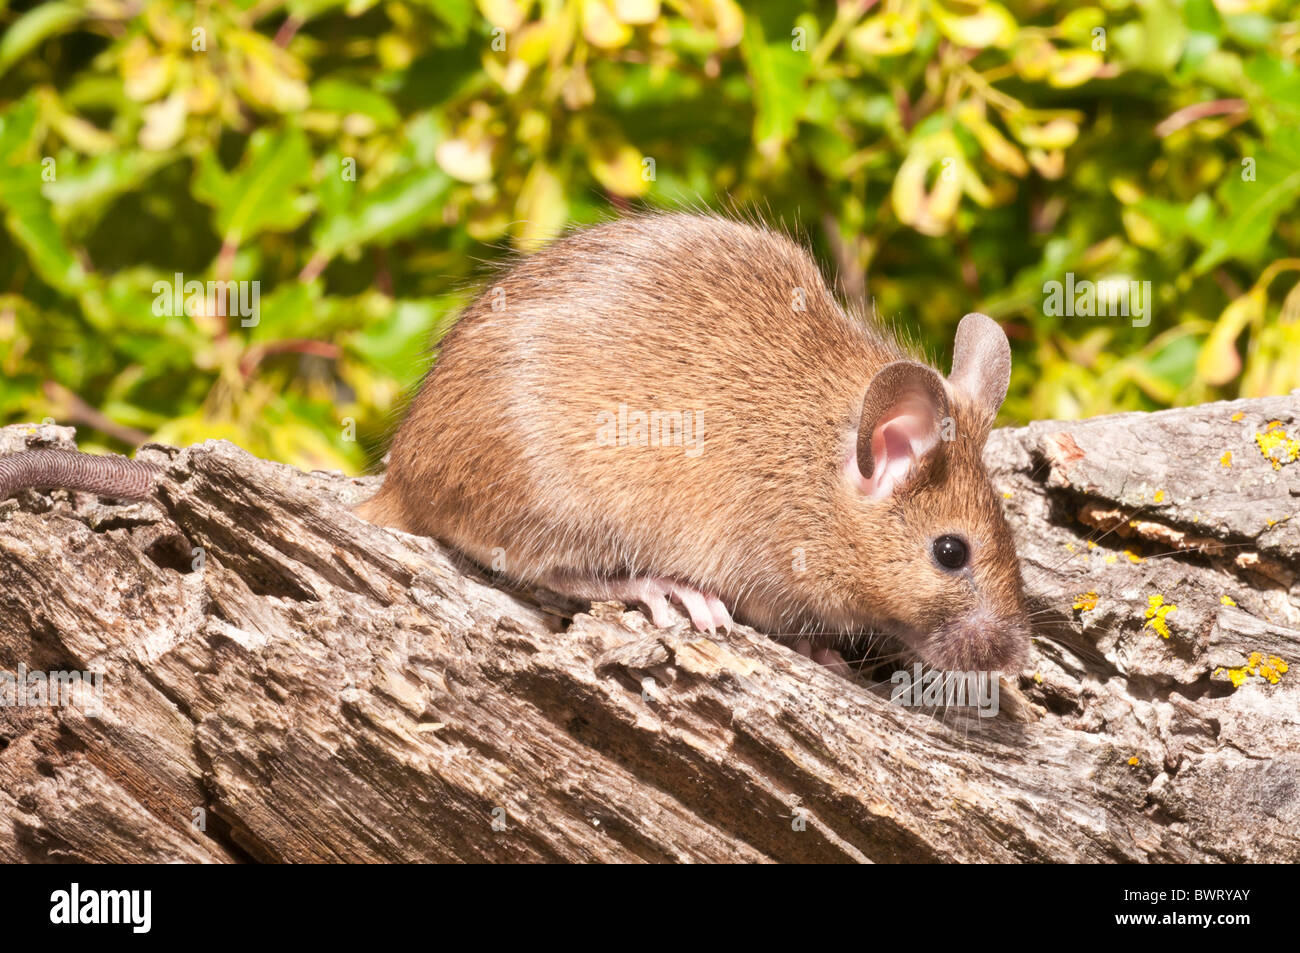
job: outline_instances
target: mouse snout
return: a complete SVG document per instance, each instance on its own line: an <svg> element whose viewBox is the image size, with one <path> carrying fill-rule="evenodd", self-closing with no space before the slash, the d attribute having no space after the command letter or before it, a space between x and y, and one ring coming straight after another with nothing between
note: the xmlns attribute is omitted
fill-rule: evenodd
<svg viewBox="0 0 1300 953"><path fill-rule="evenodd" d="M1013 674L1021 668L1027 656L1029 632L1026 620L1001 614L981 606L956 616L942 624L931 632L920 649L920 654L932 666L945 671L996 671Z"/></svg>

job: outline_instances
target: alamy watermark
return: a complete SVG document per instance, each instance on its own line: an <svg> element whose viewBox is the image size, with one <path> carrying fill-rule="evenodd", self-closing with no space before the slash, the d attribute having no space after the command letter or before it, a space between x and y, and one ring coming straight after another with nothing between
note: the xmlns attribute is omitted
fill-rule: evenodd
<svg viewBox="0 0 1300 953"><path fill-rule="evenodd" d="M922 663L916 663L911 672L905 669L895 670L890 679L893 686L890 702L907 707L976 708L980 718L994 717L999 711L999 673L986 671L954 671L924 670Z"/></svg>
<svg viewBox="0 0 1300 953"><path fill-rule="evenodd" d="M208 315L239 316L241 327L254 327L260 322L260 281L222 281L210 280L206 282L195 280L185 281L183 273L174 273L173 281L157 280L151 288L155 296L152 309L155 316Z"/></svg>
<svg viewBox="0 0 1300 953"><path fill-rule="evenodd" d="M702 412L698 410L670 411L653 410L647 411L629 409L626 404L619 404L616 412L602 409L596 416L596 439L599 446L682 448L686 457L697 457L703 450L704 427L702 420Z"/></svg>
<svg viewBox="0 0 1300 953"><path fill-rule="evenodd" d="M1072 272L1066 272L1064 283L1054 280L1043 283L1044 313L1049 316L1113 317L1118 316L1131 317L1133 327L1145 327L1150 324L1152 305L1151 282L1119 279L1105 279L1095 282L1085 279L1077 282Z"/></svg>
<svg viewBox="0 0 1300 953"><path fill-rule="evenodd" d="M79 882L72 882L68 890L57 890L51 893L50 923L57 925L110 925L117 924L130 926L135 934L150 933L152 891L147 889L98 890L81 888Z"/></svg>
<svg viewBox="0 0 1300 953"><path fill-rule="evenodd" d="M79 707L88 717L99 718L103 711L104 693L104 673L100 671L29 671L24 663L20 663L15 672L0 670L0 707Z"/></svg>

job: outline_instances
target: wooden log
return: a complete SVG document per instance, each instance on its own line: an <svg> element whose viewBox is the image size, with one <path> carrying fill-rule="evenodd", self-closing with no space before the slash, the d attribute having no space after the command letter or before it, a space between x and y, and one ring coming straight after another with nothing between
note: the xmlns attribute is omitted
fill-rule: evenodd
<svg viewBox="0 0 1300 953"><path fill-rule="evenodd" d="M1285 669L1300 657L1299 395L995 431L985 452L1017 537L1038 630L1027 668L1003 687L998 717L891 705L888 685L845 680L745 627L725 636L653 628L640 612L612 604L579 607L542 591L516 592L431 541L367 525L348 511L377 481L305 472L254 458L227 442L141 451L167 468L154 501L123 506L81 495L27 491L0 506L0 672L103 672L100 694L82 684L71 705L0 706L0 861L1286 861L1300 859L1300 671ZM0 452L74 445L66 427L0 428Z"/></svg>

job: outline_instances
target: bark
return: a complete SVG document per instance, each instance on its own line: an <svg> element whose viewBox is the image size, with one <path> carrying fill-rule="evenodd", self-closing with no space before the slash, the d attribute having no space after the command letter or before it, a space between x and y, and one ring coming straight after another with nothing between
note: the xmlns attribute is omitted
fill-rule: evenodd
<svg viewBox="0 0 1300 953"><path fill-rule="evenodd" d="M103 710L95 717L84 691L73 706L0 707L0 861L32 861L1294 861L1300 860L1300 670L1284 671L1300 657L1300 459L1300 400L1293 396L995 431L986 454L1016 534L1038 629L1028 667L1003 689L997 718L890 705L889 686L848 681L748 629L714 637L652 628L640 612L611 604L579 608L543 591L514 591L428 540L369 526L348 512L376 483L258 461L229 443L143 450L141 457L166 466L155 500L121 506L79 494L27 492L0 506L0 671L103 671ZM0 428L0 452L73 445L66 427Z"/></svg>

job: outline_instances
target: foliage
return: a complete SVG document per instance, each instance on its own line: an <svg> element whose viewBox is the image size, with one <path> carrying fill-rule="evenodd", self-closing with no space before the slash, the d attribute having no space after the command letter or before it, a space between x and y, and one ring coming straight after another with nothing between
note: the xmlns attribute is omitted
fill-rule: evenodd
<svg viewBox="0 0 1300 953"><path fill-rule="evenodd" d="M1016 370L1004 420L1076 416L1300 388L1300 25L1284 3L1265 0L1103 0L1095 7L1058 0L847 0L839 5L774 0L742 8L728 0L251 0L217 3L63 0L35 5L0 1L0 422L56 417L115 449L148 436L175 444L228 436L255 453L305 465L356 470L372 458L421 372L428 343L453 320L488 260L633 205L741 207L801 229L843 290L945 356L958 317L977 308L1000 318L1014 339ZM1152 321L1045 314L1045 287L1070 273L1081 279L1151 281ZM259 281L259 321L249 327L219 306L167 314L154 287L180 273L185 280Z"/></svg>

